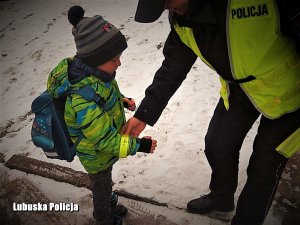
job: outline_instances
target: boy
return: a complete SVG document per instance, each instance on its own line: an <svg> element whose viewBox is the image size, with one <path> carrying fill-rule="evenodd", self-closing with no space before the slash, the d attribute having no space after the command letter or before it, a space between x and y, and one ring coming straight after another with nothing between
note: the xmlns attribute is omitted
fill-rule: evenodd
<svg viewBox="0 0 300 225"><path fill-rule="evenodd" d="M127 43L125 38L120 31L100 16L88 17L84 17L84 10L79 6L72 6L68 12L68 17L69 21L73 26L72 33L74 37L77 50L77 55L73 58L68 58L61 61L55 69L50 73L48 81L48 90L55 98L63 95L72 88L78 88L89 85L93 88L95 92L105 100L105 107L94 102L90 102L86 100L81 96L77 94L71 94L67 96L65 107L65 119L68 130L74 144L79 136L83 134L84 138L78 143L76 151L78 156L82 164L88 173L91 181L91 187L93 195L94 211L94 216L98 223L102 225L111 225L122 224L122 218L128 212L125 206L117 205L117 196L113 193L112 195L111 178L112 165L121 157L125 157L128 155L133 155L138 151L152 154L156 147L156 140L146 137L141 139L119 134L125 122L124 105L131 110L135 110L135 102L129 98L124 98L120 92L115 77L115 73L117 69L121 64L120 59L121 54L127 47Z"/></svg>

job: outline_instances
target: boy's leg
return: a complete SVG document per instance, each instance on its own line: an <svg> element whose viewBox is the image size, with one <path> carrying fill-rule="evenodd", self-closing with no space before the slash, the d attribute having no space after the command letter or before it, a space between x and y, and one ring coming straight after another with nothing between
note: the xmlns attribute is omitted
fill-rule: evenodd
<svg viewBox="0 0 300 225"><path fill-rule="evenodd" d="M252 155L250 159L249 165L247 170L248 178L246 183L239 198L237 206L236 214L232 221L232 224L237 225L243 224L244 225L262 225L269 210L277 189L278 183L284 168L288 160L274 149L279 145L292 133L300 127L300 110L287 114L275 120L271 120L264 117L261 118L260 124L257 135L254 142Z"/></svg>
<svg viewBox="0 0 300 225"><path fill-rule="evenodd" d="M89 175L91 182L91 187L93 195L94 213L94 215L98 223L102 225L113 225L113 220L111 208L110 203L112 191L111 180L111 174L112 168L109 169L105 171L100 171L99 173L95 174L89 174Z"/></svg>

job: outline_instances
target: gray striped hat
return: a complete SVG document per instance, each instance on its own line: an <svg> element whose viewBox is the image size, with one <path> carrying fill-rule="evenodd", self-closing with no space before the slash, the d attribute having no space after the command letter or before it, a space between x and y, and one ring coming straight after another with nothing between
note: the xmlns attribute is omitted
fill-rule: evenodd
<svg viewBox="0 0 300 225"><path fill-rule="evenodd" d="M93 17L84 17L84 10L79 6L74 6L69 9L68 13L68 17L69 21L73 26L72 31L74 38L77 50L76 56L80 59L86 64L92 67L97 67L110 60L117 55L122 52L127 48L127 44L126 40L124 36L117 28L107 21L101 16L97 15Z"/></svg>

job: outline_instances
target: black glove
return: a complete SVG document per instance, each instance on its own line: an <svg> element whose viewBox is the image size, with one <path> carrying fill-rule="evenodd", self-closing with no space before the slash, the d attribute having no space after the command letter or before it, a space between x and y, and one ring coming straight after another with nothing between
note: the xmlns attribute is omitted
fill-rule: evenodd
<svg viewBox="0 0 300 225"><path fill-rule="evenodd" d="M141 138L140 141L140 145L138 151L139 152L150 153L152 144L152 140L150 139L145 138Z"/></svg>

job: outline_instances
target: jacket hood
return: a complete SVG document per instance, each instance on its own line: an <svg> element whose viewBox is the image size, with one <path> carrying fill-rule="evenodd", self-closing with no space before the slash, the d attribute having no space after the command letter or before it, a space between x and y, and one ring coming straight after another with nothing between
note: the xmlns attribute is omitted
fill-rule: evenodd
<svg viewBox="0 0 300 225"><path fill-rule="evenodd" d="M67 93L67 91L71 90L72 85L68 78L68 65L72 60L72 58L68 58L60 61L58 65L50 72L47 83L47 89L51 95L55 98L57 98Z"/></svg>
<svg viewBox="0 0 300 225"><path fill-rule="evenodd" d="M47 85L47 89L54 98L58 98L66 94L70 90L75 88L79 88L87 85L91 85L96 82L100 80L105 83L113 81L115 77L115 73L112 75L98 69L89 66L85 64L79 59L75 57L76 58L68 58L61 60L57 66L53 69L49 75Z"/></svg>

